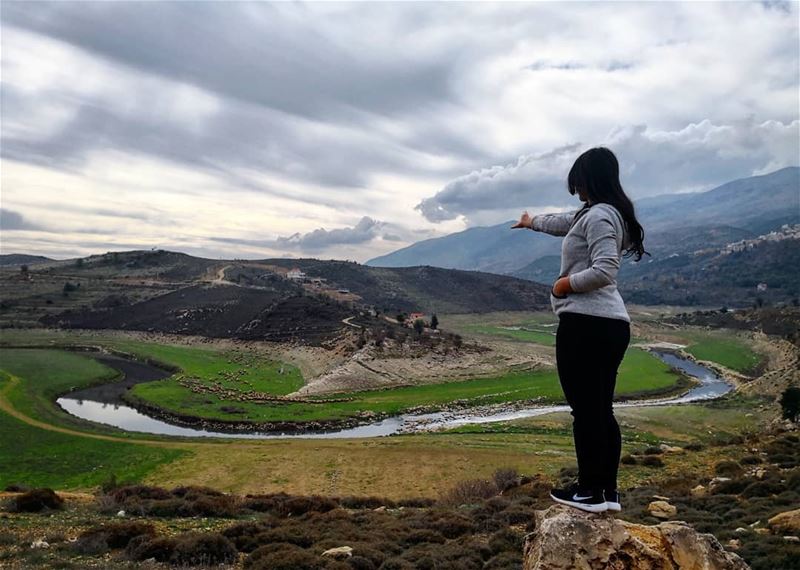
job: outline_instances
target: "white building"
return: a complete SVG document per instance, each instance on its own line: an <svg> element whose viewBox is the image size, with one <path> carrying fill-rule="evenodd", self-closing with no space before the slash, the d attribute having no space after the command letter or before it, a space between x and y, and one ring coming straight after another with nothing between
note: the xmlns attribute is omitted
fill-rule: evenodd
<svg viewBox="0 0 800 570"><path fill-rule="evenodd" d="M302 280L306 278L306 274L298 268L293 268L287 272L286 277L289 279L297 281Z"/></svg>

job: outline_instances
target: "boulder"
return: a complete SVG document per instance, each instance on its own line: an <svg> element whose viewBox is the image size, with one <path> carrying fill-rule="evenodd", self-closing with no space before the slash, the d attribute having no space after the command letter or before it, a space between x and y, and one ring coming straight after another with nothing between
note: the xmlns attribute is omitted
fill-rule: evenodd
<svg viewBox="0 0 800 570"><path fill-rule="evenodd" d="M800 509L794 509L796 510L787 511L777 514L768 520L768 525L773 529L779 532L789 534L800 534Z"/></svg>
<svg viewBox="0 0 800 570"><path fill-rule="evenodd" d="M700 484L697 485L697 486L693 488L690 492L693 497L702 497L706 495L707 491L706 487Z"/></svg>
<svg viewBox="0 0 800 570"><path fill-rule="evenodd" d="M606 514L593 514L562 505L555 505L543 511L535 511L536 530L525 538L523 570L749 570L747 564L737 555L726 551L713 535L699 533L686 523L679 521L670 521L651 526L630 523Z"/></svg>
<svg viewBox="0 0 800 570"><path fill-rule="evenodd" d="M657 518L667 519L677 514L677 508L664 500L657 500L650 503L647 508L648 513Z"/></svg>

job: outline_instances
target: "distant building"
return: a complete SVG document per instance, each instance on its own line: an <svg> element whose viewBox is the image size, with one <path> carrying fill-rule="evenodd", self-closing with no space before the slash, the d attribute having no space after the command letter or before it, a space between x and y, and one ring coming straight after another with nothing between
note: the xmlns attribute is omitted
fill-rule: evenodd
<svg viewBox="0 0 800 570"><path fill-rule="evenodd" d="M766 291L768 287L767 284L762 282L757 284L757 290L760 291Z"/></svg>
<svg viewBox="0 0 800 570"><path fill-rule="evenodd" d="M424 319L426 315L424 314L426 313L416 312L411 312L407 320L412 323L416 320L419 319Z"/></svg>
<svg viewBox="0 0 800 570"><path fill-rule="evenodd" d="M302 280L306 278L306 274L298 268L293 268L287 272L286 277L289 279L297 281Z"/></svg>

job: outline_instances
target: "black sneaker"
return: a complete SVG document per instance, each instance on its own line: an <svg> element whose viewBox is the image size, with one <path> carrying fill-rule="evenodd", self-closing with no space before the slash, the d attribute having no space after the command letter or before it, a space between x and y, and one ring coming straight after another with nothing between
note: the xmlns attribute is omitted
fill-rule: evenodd
<svg viewBox="0 0 800 570"><path fill-rule="evenodd" d="M597 513L606 511L608 506L604 497L602 490L593 492L585 489L581 489L576 483L566 488L551 490L550 495L556 502L564 504L589 512Z"/></svg>
<svg viewBox="0 0 800 570"><path fill-rule="evenodd" d="M609 510L618 512L622 510L620 499L620 495L618 491L614 490L615 491L604 491L604 496Z"/></svg>

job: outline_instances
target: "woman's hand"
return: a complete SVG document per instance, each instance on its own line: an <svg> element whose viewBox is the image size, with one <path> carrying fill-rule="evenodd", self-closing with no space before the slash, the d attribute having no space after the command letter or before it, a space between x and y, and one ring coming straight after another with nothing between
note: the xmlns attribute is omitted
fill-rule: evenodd
<svg viewBox="0 0 800 570"><path fill-rule="evenodd" d="M566 297L568 294L573 292L572 288L571 288L568 276L563 276L558 279L554 284L552 288L552 293L557 297Z"/></svg>
<svg viewBox="0 0 800 570"><path fill-rule="evenodd" d="M511 229L520 228L525 228L532 229L532 219L529 215L527 211L524 211L519 221L515 225L511 226Z"/></svg>

